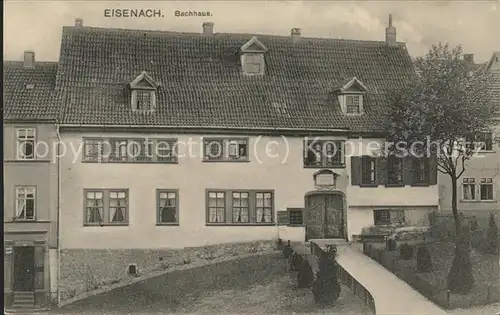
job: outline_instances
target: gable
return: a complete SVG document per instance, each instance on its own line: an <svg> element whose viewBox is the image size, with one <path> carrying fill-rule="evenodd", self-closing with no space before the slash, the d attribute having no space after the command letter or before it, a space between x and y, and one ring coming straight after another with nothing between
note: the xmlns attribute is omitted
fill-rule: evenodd
<svg viewBox="0 0 500 315"><path fill-rule="evenodd" d="M267 47L261 42L258 40L256 36L254 36L240 48L241 53L250 52L259 52L263 53L268 51Z"/></svg>
<svg viewBox="0 0 500 315"><path fill-rule="evenodd" d="M149 89L153 90L156 89L159 85L148 75L146 71L142 71L140 75L135 78L130 84L131 89Z"/></svg>

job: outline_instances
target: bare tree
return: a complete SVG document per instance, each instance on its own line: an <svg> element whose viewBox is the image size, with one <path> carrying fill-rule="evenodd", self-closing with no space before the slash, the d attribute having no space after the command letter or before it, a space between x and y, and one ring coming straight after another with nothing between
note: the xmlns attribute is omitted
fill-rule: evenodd
<svg viewBox="0 0 500 315"><path fill-rule="evenodd" d="M483 144L484 139L490 135L495 122L494 118L499 112L499 106L491 101L488 85L489 75L482 66L473 70L462 58L462 47L451 48L446 44L439 43L431 47L428 53L422 58L417 58L414 62L416 73L410 85L393 92L390 97L389 112L384 124L388 142L399 143L390 150L404 149L406 153L420 156L425 153L433 157L439 172L448 175L452 186L452 202L451 206L456 230L456 243L455 258L450 271L448 286L454 292L467 292L473 285L472 271L467 272L466 269L471 269L468 248L457 207L457 184L467 167L467 162L476 154ZM461 276L463 280L451 280ZM471 276L464 276L463 271Z"/></svg>

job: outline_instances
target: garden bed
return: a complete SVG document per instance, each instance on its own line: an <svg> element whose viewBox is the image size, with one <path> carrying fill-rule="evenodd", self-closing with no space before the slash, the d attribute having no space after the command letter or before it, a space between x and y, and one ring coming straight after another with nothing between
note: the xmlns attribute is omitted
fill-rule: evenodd
<svg viewBox="0 0 500 315"><path fill-rule="evenodd" d="M498 257L494 255L484 254L473 250L471 253L471 260L475 284L471 292L465 295L451 294L446 290L446 280L454 255L454 244L450 242L435 242L424 245L430 250L433 268L431 272L425 273L421 273L417 271L417 265L415 252L411 259L407 260L402 260L399 255L398 251L386 251L384 243L365 243L364 248L365 254L378 262L397 276L409 284L423 295L446 309L467 308L477 305L483 305L500 301L500 268L498 262Z"/></svg>

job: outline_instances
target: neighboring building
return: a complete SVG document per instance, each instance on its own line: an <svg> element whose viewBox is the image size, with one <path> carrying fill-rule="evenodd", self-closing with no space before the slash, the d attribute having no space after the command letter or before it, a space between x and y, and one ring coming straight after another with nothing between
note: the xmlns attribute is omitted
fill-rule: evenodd
<svg viewBox="0 0 500 315"><path fill-rule="evenodd" d="M498 214L500 210L500 117L499 114L498 125L491 133L486 134L477 139L484 145L478 153L478 155L469 160L465 171L457 184L458 188L458 193L457 197L458 205L458 211L467 216L476 216L478 221L482 221L482 225L486 225L490 213ZM489 89L494 102L500 103L500 52L494 52L488 63L471 68L475 70L482 69L489 71L491 75L489 85ZM447 174L439 174L440 210L444 213L451 213L451 180Z"/></svg>
<svg viewBox="0 0 500 315"><path fill-rule="evenodd" d="M414 224L426 221L427 213L438 206L435 164L408 161L360 158L373 152L366 148L370 140L377 142L381 137L378 122L385 112L387 91L406 83L415 74L405 44L396 42L395 27L387 27L386 42L308 38L300 37L300 29L293 29L291 37L261 35L213 33L213 23L204 23L202 34L83 27L81 21L74 27L64 27L56 88L65 95L60 128L65 145L83 149L80 155L65 155L62 160L61 259L62 272L81 272L81 279L86 278L85 270L111 278L125 274L129 264L140 264L144 254L162 248L178 248L224 243L274 239L279 236L300 240L306 238L352 238L366 226L406 220ZM290 211L290 226L276 228L277 212ZM126 156L127 146L130 150L144 153L134 157ZM320 142L309 142L319 136Z"/></svg>
<svg viewBox="0 0 500 315"><path fill-rule="evenodd" d="M54 91L57 63L51 62L36 62L34 52L24 52L24 62L4 61L4 122L3 129L4 163L4 304L6 308L44 308L50 304L50 293L56 293L57 257L57 221L58 189L57 166L51 155L57 141L55 122L56 114Z"/></svg>

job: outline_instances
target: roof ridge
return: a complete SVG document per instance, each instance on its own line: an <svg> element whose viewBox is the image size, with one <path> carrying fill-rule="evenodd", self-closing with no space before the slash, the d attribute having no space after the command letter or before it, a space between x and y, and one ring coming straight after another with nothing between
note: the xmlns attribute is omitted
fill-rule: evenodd
<svg viewBox="0 0 500 315"><path fill-rule="evenodd" d="M90 26L83 26L79 27L71 26L63 26L63 33L68 32L94 31L103 32L116 32L118 33L122 32L141 33L145 32L157 35L172 35L191 36L208 37L202 33L194 32L171 31L163 30L138 29L126 28L113 28ZM224 36L237 36L260 37L268 37L285 39L289 39L292 37L285 35L281 35L257 33L242 33L232 32L230 33L222 32L210 34L211 37ZM335 41L346 42L369 43L374 43L385 44L385 40L370 40L348 39L340 38L318 37L305 37L301 36L301 40L310 40ZM406 46L405 42L396 42L401 46Z"/></svg>

